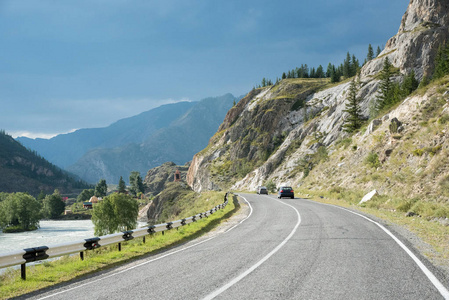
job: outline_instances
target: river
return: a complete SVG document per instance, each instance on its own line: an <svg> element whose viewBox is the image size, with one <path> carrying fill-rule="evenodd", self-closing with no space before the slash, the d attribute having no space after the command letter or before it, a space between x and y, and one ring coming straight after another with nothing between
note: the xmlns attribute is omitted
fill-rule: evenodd
<svg viewBox="0 0 449 300"><path fill-rule="evenodd" d="M40 227L38 230L19 233L0 233L0 254L7 252L21 250L27 248L42 246L50 246L63 243L80 241L89 238L95 237L94 232L94 226L91 220L65 220L63 221L40 221ZM146 223L138 222L138 227L146 225Z"/></svg>

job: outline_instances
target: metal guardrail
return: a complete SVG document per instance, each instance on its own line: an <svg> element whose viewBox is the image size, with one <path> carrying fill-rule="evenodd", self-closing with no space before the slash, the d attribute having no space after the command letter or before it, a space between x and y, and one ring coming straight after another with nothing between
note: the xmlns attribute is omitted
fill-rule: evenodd
<svg viewBox="0 0 449 300"><path fill-rule="evenodd" d="M228 194L227 192L223 203L203 213L200 213L191 217L161 224L147 226L136 229L98 237L88 238L83 240L50 246L43 246L28 248L18 251L7 252L0 255L0 269L17 265L21 265L21 278L26 281L26 263L44 260L69 254L80 253L80 258L84 260L84 251L91 250L104 246L118 243L118 250L121 251L121 242L128 241L142 236L145 242L145 236L160 232L164 235L164 231L183 226L191 223L208 216L221 209L225 208L228 203Z"/></svg>

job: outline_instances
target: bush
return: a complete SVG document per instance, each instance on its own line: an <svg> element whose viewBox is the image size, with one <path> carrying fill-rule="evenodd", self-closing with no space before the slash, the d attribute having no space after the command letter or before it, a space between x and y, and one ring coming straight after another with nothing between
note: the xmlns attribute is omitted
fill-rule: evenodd
<svg viewBox="0 0 449 300"><path fill-rule="evenodd" d="M377 168L381 166L378 156L378 154L374 152L370 152L366 158L365 161L365 163L369 166L373 168Z"/></svg>
<svg viewBox="0 0 449 300"><path fill-rule="evenodd" d="M446 124L449 120L449 114L446 114L444 115L438 120L439 124Z"/></svg>

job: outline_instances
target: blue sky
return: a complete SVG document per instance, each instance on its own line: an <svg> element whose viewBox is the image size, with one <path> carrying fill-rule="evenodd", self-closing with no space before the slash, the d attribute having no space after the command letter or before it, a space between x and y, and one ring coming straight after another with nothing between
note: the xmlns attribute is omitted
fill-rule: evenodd
<svg viewBox="0 0 449 300"><path fill-rule="evenodd" d="M274 79L285 71L305 63L314 68L321 64L326 67L329 62L340 64L348 51L363 61L370 43L375 47L384 45L390 37L396 34L403 14L409 4L409 0L375 0L371 1L349 0L287 0L283 1L247 0L147 0L143 1L95 0L51 0L0 0L0 128L14 136L21 135L46 137L80 128L104 127L119 119L137 114L163 104L185 100L196 101L211 96L218 96L230 92L237 96L245 94L264 77Z"/></svg>

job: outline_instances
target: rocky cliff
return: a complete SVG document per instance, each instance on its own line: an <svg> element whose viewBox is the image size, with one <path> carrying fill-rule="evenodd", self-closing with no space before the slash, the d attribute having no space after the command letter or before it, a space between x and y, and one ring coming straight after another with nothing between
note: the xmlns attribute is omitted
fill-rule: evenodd
<svg viewBox="0 0 449 300"><path fill-rule="evenodd" d="M230 110L218 131L211 139L207 148L195 155L187 175L187 182L196 191L211 189L252 189L271 180L277 185L284 184L300 185L308 174L304 174L304 163L316 165L328 159L342 141L350 137L342 129L346 115L344 111L349 85L349 81L336 85L331 85L325 81L320 81L297 79L285 79L276 85L251 91L238 105ZM436 0L412 0L403 18L397 35L390 39L382 53L375 59L364 65L361 71L361 85L357 96L362 97L361 107L363 116L368 120L370 110L378 94L378 75L387 56L398 71L395 80L399 81L413 69L419 78L430 75L434 68L433 62L439 46L449 37L448 1ZM432 107L435 101L440 103L434 117L439 118L440 109L444 103L442 94L434 93L415 96L421 100L406 100L399 110L417 111L408 106L423 102ZM355 152L346 155L358 157L362 164L368 152L374 151L367 146L361 153ZM405 127L414 123L409 120L420 116L407 115L399 117ZM363 133L371 137L375 126L382 122L378 121L370 125ZM377 153L386 161L391 149L383 153ZM351 166L352 161L345 162L343 158L341 163ZM321 175L325 177L329 175L328 170ZM355 147L362 149L358 141ZM332 165L333 170L337 170L337 166ZM386 143L393 142L387 139Z"/></svg>
<svg viewBox="0 0 449 300"><path fill-rule="evenodd" d="M394 66L400 69L401 73L405 74L414 69L418 79L431 75L434 69L434 61L439 45L448 40L449 34L449 2L445 0L411 0L409 5L402 19L398 33L394 37L390 38L381 54L378 58L368 62L362 71L363 80L366 80L379 72L382 67L384 57L388 57Z"/></svg>
<svg viewBox="0 0 449 300"><path fill-rule="evenodd" d="M172 162L168 162L149 170L146 175L143 181L145 188L145 194L148 196L155 196L165 189L170 182L174 182L174 176L176 171L179 171L181 181L185 182L186 178L187 171L189 167L190 163L188 163L183 166L179 166Z"/></svg>

